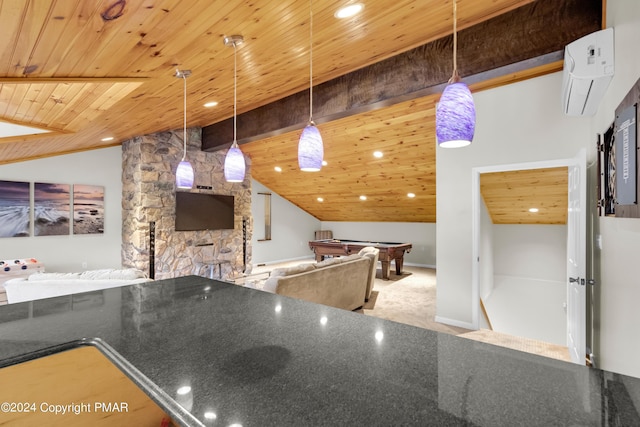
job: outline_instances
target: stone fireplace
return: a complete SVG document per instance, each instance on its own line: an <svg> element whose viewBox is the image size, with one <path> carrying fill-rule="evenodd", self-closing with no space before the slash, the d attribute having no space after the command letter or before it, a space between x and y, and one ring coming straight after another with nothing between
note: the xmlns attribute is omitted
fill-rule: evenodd
<svg viewBox="0 0 640 427"><path fill-rule="evenodd" d="M252 233L250 160L247 158L247 172L243 183L227 183L224 178L223 167L226 150L211 152L201 151L201 128L188 128L187 160L193 165L195 178L193 191L235 196L235 225L233 230L175 231L175 171L183 153L182 131L167 131L133 138L122 143L123 172L122 217L122 264L126 267L132 267L149 272L151 255L150 246L150 224L155 221L154 275L157 280L195 274L228 280L249 266L251 261L251 237ZM243 255L243 244L246 240L246 251Z"/></svg>

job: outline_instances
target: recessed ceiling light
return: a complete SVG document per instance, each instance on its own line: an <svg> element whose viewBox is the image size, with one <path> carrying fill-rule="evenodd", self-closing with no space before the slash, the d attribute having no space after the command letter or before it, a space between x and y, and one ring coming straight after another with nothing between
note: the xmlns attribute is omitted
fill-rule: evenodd
<svg viewBox="0 0 640 427"><path fill-rule="evenodd" d="M104 138L103 138L100 140L104 142L111 141L115 138L113 137L106 137Z"/></svg>
<svg viewBox="0 0 640 427"><path fill-rule="evenodd" d="M530 207L529 212L534 213L540 212L539 211L539 209L537 208L531 208Z"/></svg>
<svg viewBox="0 0 640 427"><path fill-rule="evenodd" d="M323 159L322 164L323 166L327 166L328 163L324 160Z"/></svg>
<svg viewBox="0 0 640 427"><path fill-rule="evenodd" d="M317 200L318 202L322 202L325 200L321 197L318 197Z"/></svg>
<svg viewBox="0 0 640 427"><path fill-rule="evenodd" d="M274 169L276 172L282 172L282 168L278 166L275 166Z"/></svg>
<svg viewBox="0 0 640 427"><path fill-rule="evenodd" d="M216 101L211 101L204 104L204 107L209 108L214 107L218 105L218 102Z"/></svg>
<svg viewBox="0 0 640 427"><path fill-rule="evenodd" d="M383 153L380 151L374 151L373 154L373 156L377 158L381 158L383 157Z"/></svg>
<svg viewBox="0 0 640 427"><path fill-rule="evenodd" d="M341 8L337 10L334 14L335 18L343 19L351 17L359 13L363 10L364 6L362 3L355 3L357 4L352 4Z"/></svg>
<svg viewBox="0 0 640 427"><path fill-rule="evenodd" d="M408 193L407 192L407 197L412 198L416 197L415 196L415 193L410 193L412 192Z"/></svg>
<svg viewBox="0 0 640 427"><path fill-rule="evenodd" d="M359 198L364 201L365 200L367 200L367 197L365 195L361 195Z"/></svg>

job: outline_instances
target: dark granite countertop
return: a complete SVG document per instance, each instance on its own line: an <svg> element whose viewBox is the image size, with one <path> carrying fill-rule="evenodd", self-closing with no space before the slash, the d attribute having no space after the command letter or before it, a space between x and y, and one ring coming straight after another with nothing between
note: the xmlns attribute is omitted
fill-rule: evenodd
<svg viewBox="0 0 640 427"><path fill-rule="evenodd" d="M84 337L96 337L103 340L174 399L180 386L192 387L186 406L204 425L281 426L351 425L488 426L561 426L640 425L637 407L640 393L640 379L580 366L354 313L283 297L196 276L192 276L0 307L0 360ZM214 422L204 417L206 411L217 414Z"/></svg>

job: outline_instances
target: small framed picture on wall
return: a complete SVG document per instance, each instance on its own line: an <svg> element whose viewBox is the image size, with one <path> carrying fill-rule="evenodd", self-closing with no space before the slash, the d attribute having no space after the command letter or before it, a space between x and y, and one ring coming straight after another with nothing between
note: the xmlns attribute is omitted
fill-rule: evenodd
<svg viewBox="0 0 640 427"><path fill-rule="evenodd" d="M0 237L26 237L30 236L30 182L8 181L0 181Z"/></svg>
<svg viewBox="0 0 640 427"><path fill-rule="evenodd" d="M73 213L74 217L73 224L73 234L104 234L104 186L84 185L73 184Z"/></svg>
<svg viewBox="0 0 640 427"><path fill-rule="evenodd" d="M70 233L70 185L66 184L37 183L34 183L34 236L67 235Z"/></svg>

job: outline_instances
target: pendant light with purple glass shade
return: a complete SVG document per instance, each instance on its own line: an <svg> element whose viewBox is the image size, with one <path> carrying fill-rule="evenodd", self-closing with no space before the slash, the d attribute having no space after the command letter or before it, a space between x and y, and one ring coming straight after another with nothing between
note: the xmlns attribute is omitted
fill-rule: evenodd
<svg viewBox="0 0 640 427"><path fill-rule="evenodd" d="M438 145L445 148L454 148L463 147L471 144L474 135L475 127L475 108L473 98L467 85L461 81L457 68L457 13L456 0L453 0L453 74L443 92L436 109L436 133Z"/></svg>
<svg viewBox="0 0 640 427"><path fill-rule="evenodd" d="M238 35L233 35L224 38L224 44L227 46L232 46L234 49L234 115L233 119L234 133L234 137L233 142L226 155L224 165L224 174L226 182L243 182L245 177L245 169L246 169L244 156L237 142L237 72L236 47L244 41L242 36Z"/></svg>
<svg viewBox="0 0 640 427"><path fill-rule="evenodd" d="M298 159L299 167L301 171L315 172L320 170L322 166L324 151L322 137L312 118L313 114L313 35L313 19L311 1L309 2L310 24L310 112L309 121L307 125L303 130L300 137L298 145Z"/></svg>
<svg viewBox="0 0 640 427"><path fill-rule="evenodd" d="M187 141L186 116L187 114L186 97L187 97L186 80L191 74L191 70L176 70L175 77L182 78L184 83L184 106L183 139L183 157L176 170L176 186L180 189L190 189L193 187L194 177L194 172L190 162L186 161Z"/></svg>

